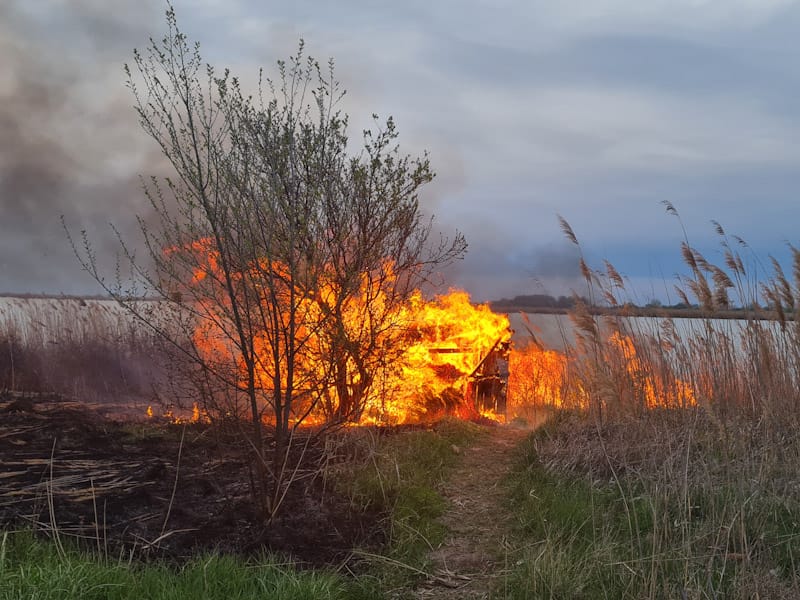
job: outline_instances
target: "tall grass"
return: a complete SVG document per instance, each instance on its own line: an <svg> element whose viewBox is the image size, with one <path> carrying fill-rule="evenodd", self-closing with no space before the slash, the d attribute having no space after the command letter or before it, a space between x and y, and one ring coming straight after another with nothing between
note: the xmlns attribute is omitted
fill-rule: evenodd
<svg viewBox="0 0 800 600"><path fill-rule="evenodd" d="M800 252L792 246L792 277L788 277L777 261L770 259L766 279L754 276L766 268L750 256L747 244L716 225L722 263L714 264L684 240L680 251L689 273L676 285L676 292L686 305L698 305L704 316L688 324L678 319L631 318L621 314L599 317L580 304L572 316L577 341L566 351L565 381L558 392L563 415L529 441L513 479L514 510L519 519L518 566L508 578L502 596L524 598L800 598L800 390ZM623 307L629 298L625 278L608 262L595 271L581 258L581 267L592 301ZM739 321L716 319L715 314L734 305L747 307ZM569 240L577 244L577 237L566 222L561 223ZM677 217L674 207L667 205L668 212Z"/></svg>
<svg viewBox="0 0 800 600"><path fill-rule="evenodd" d="M741 252L749 249L741 238L728 236L719 224L714 223L720 244L721 265L714 264L684 240L681 245L681 254L690 274L680 279L674 289L685 304L699 306L704 316L688 324L675 318L627 318L622 311L614 316L597 317L581 304L571 316L578 341L568 352L571 356L572 395L564 403L587 407L599 414L605 412L640 413L653 405L676 407L699 406L719 419L747 417L752 420L762 420L769 429L786 426L786 415L795 415L800 407L800 250L790 246L793 259L793 280L786 276L778 261L770 257L768 267ZM602 271L590 270L582 260L585 281L593 300L622 308L629 299L624 278L607 260ZM714 318L718 312L729 309L734 303L745 308L739 320ZM668 204L668 212L677 216L675 209ZM767 269L767 277L756 277Z"/></svg>
<svg viewBox="0 0 800 600"><path fill-rule="evenodd" d="M59 298L29 298L1 297L0 302L0 388L28 392L53 392L93 400L115 395L149 393L151 385L161 375L160 344L156 336L130 317L115 302L91 299Z"/></svg>

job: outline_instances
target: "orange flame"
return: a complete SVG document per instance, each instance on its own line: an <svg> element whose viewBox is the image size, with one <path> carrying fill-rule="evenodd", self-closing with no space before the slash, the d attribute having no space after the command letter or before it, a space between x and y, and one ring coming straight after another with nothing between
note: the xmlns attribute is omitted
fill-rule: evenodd
<svg viewBox="0 0 800 600"><path fill-rule="evenodd" d="M511 332L508 318L504 315L493 313L488 305L473 305L466 291L452 290L427 302L419 292L415 293L408 304L402 308L403 320L408 323L407 344L402 354L398 358L392 375L387 383L388 393L370 404L366 412L371 421L410 422L429 419L447 412L464 416L477 415L475 409L464 400L470 377L483 359L499 340L509 340Z"/></svg>
<svg viewBox="0 0 800 600"><path fill-rule="evenodd" d="M392 302L391 287L397 279L389 260L375 272L362 274L357 294L347 294L343 301L333 273L320 273L314 290L286 288L301 298L294 312L277 315L281 325L293 325L304 343L294 355L296 380L293 421L304 417L307 423L322 422L336 414L352 416L342 403L352 401L362 408L351 414L362 423L404 423L430 419L445 413L503 421L505 408L480 406L468 399L477 372L487 356L510 340L511 331L508 316L493 313L487 305L474 305L466 292L455 290L427 301L418 290L401 307ZM237 340L232 338L219 258L211 239L202 239L183 247L197 257L187 275L193 286L202 286L196 311L199 316L192 338L203 359L218 364L230 364L234 378L245 384L245 365L235 363ZM586 406L587 400L580 385L569 385L570 362L581 358L531 346L509 353L508 399L512 415L532 406ZM692 388L680 379L657 375L637 354L632 339L614 333L608 340L604 360L614 355L649 407L695 404ZM256 359L256 387L265 392L285 383L276 372L269 331L255 330L252 341ZM282 265L264 261L230 274L235 279L246 277L250 271L285 273ZM326 337L325 328L318 325L328 319L341 324L340 338ZM368 345L377 350L366 359L350 349ZM192 421L209 418L194 407ZM373 326L375 319L383 325L376 330ZM479 374L492 380L492 373ZM501 386L503 377L495 377Z"/></svg>
<svg viewBox="0 0 800 600"><path fill-rule="evenodd" d="M510 357L509 404L512 410L520 412L527 406L543 406L560 407L564 406L565 385L567 378L567 356L559 352L539 348L534 345L530 345L526 347L512 352Z"/></svg>
<svg viewBox="0 0 800 600"><path fill-rule="evenodd" d="M470 376L495 344L511 337L507 316L493 313L488 306L473 306L466 292L454 291L427 301L418 290L402 306L397 306L390 294L396 278L391 261L387 261L375 272L362 274L358 294L347 294L343 301L333 273L320 273L314 290L294 290L301 301L285 301L287 308L295 302L296 311L280 315L284 325L293 324L299 338L304 340L301 350L294 354L295 391L297 412L303 414L312 406L306 418L308 422L324 420L336 412L349 416L349 407L342 406L346 400L364 407L354 414L364 422L404 423L443 413L465 411L465 394ZM181 248L168 249L167 253L190 252L195 260L186 263L194 265L187 274L192 286L202 286L196 313L200 315L193 334L194 344L204 359L217 365L230 364L241 384L246 382L245 364L234 364L233 358L239 356L229 323L227 300L219 282L224 281L220 268L219 255L210 239L202 239ZM266 327L251 334L256 361L256 388L268 392L278 384L269 331ZM271 272L283 272L280 263L245 266L245 271L232 274L234 278L246 277L248 269ZM342 324L337 338L326 336L326 329L318 325L330 319ZM352 349L370 346L374 351L365 359Z"/></svg>
<svg viewBox="0 0 800 600"><path fill-rule="evenodd" d="M188 418L175 415L174 411L170 409L165 410L160 417L174 424L182 424L189 423L193 424L198 423L210 423L211 420L207 412L199 407L199 405L195 402L192 407L192 415ZM152 419L156 416L151 405L146 408L145 413L148 419Z"/></svg>
<svg viewBox="0 0 800 600"><path fill-rule="evenodd" d="M632 339L615 331L609 338L609 346L617 351L623 360L624 370L628 377L628 389L634 395L633 402L642 401L647 408L666 407L687 407L696 405L696 399L694 390L690 384L674 376L671 372L656 368L650 361L640 356Z"/></svg>

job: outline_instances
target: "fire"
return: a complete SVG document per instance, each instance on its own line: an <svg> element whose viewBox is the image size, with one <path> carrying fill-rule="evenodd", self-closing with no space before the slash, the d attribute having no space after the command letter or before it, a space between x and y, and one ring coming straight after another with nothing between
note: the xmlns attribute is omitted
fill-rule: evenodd
<svg viewBox="0 0 800 600"><path fill-rule="evenodd" d="M566 354L560 352L542 349L532 344L526 347L513 351L510 358L509 398L514 410L520 413L527 406L543 406L562 407L565 402L568 363Z"/></svg>
<svg viewBox="0 0 800 600"><path fill-rule="evenodd" d="M639 354L634 338L615 331L597 347L580 347L564 353L544 349L532 344L513 351L510 358L509 399L509 414L524 415L528 409L544 406L559 408L565 407L587 409L592 401L587 390L596 389L597 381L607 381L603 386L604 401L612 401L618 406L652 409L662 407L688 407L696 404L695 390L689 383L676 376L662 356Z"/></svg>
<svg viewBox="0 0 800 600"><path fill-rule="evenodd" d="M271 290L273 304L261 310L262 318L277 306L287 306L269 322L280 327L292 327L302 341L291 357L294 370L293 411L289 422L322 423L330 420L369 423L405 423L431 419L446 413L503 421L509 407L512 414L521 414L530 406L587 407L586 385L570 380L571 364L588 360L578 352L561 353L532 345L512 351L510 323L506 315L493 313L488 305L474 305L466 292L457 290L427 300L418 290L402 303L396 302L394 265L388 260L373 272L362 273L354 288L343 293L333 268L324 267L313 275L314 286L297 286L282 265L261 260L229 275L236 283L255 273L254 282L266 272L275 274L283 287ZM199 289L193 342L202 359L216 365L229 365L229 373L243 391L248 386L245 368L232 335L231 310L223 287L219 256L210 240L199 240L182 249L200 256L186 276ZM634 394L643 395L646 406L686 406L695 403L691 387L679 379L656 375L638 355L632 339L614 333L604 344L602 361L613 361L635 386ZM251 330L255 367L255 386L266 398L278 384L285 390L285 368L276 365L274 335L267 326ZM206 419L195 406L192 421ZM265 421L273 417L265 410Z"/></svg>
<svg viewBox="0 0 800 600"><path fill-rule="evenodd" d="M488 306L473 306L466 291L455 291L427 300L417 290L403 303L396 302L397 278L391 261L385 261L375 272L362 273L355 289L343 294L333 269L316 272L313 288L286 285L262 312L267 313L277 305L287 307L277 318L280 327L292 326L302 344L293 354L294 397L292 421L301 418L310 423L334 419L366 422L401 423L420 420L444 413L477 414L478 409L504 410L505 406L476 406L478 392L491 388L505 396L503 377L491 370L496 363L485 359L508 345L511 333L507 316L493 313ZM197 290L197 322L192 338L200 357L217 366L228 364L241 389L246 389L246 364L236 362L238 340L232 338L230 307L221 286L220 259L210 239L204 239L166 253L189 252L198 259L186 276ZM252 330L257 389L266 396L277 384L286 389L285 370L275 365L273 334L267 327ZM244 281L253 270L256 282L261 272L284 272L281 264L262 262L232 276ZM282 283L293 280L287 274Z"/></svg>
<svg viewBox="0 0 800 600"><path fill-rule="evenodd" d="M192 415L188 418L175 415L174 411L170 409L165 410L161 415L161 418L174 424L182 424L189 423L193 424L198 423L210 423L211 421L207 411L201 409L197 403L195 402L192 407ZM155 413L151 404L146 409L145 413L148 419L155 418Z"/></svg>
<svg viewBox="0 0 800 600"><path fill-rule="evenodd" d="M654 368L650 361L640 356L632 338L616 332L609 337L608 345L621 358L624 372L627 376L629 385L627 386L634 396L634 402L643 402L647 408L666 407L686 407L696 405L696 400L694 390L690 384L676 377L667 370Z"/></svg>
<svg viewBox="0 0 800 600"><path fill-rule="evenodd" d="M408 324L406 336L407 346L397 361L387 386L390 393L370 403L367 414L371 419L393 422L406 422L424 419L449 412L469 416L476 416L481 408L474 405L474 398L468 398L470 384L482 362L500 343L509 342L511 331L507 316L493 313L488 305L474 305L465 291L452 290L447 294L438 296L427 302L418 291L402 310L402 320Z"/></svg>

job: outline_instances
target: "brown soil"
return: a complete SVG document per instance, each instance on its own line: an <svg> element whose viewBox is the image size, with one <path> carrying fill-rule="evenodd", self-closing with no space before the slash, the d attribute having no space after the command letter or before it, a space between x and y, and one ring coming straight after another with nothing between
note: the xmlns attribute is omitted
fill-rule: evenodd
<svg viewBox="0 0 800 600"><path fill-rule="evenodd" d="M314 471L291 488L281 517L267 526L254 508L250 461L229 429L198 424L177 425L158 419L144 423L112 420L83 404L54 396L15 397L0 393L0 528L29 528L52 535L56 533L111 554L182 561L204 551L216 550L243 555L257 555L266 549L280 552L308 565L341 565L348 562L353 547L379 548L385 538L377 525L379 516L354 510L347 499L336 497ZM310 452L323 452L321 447L311 446Z"/></svg>
<svg viewBox="0 0 800 600"><path fill-rule="evenodd" d="M502 484L512 465L515 449L526 435L526 431L509 426L499 426L491 429L489 434L482 436L472 447L460 449L463 458L440 490L450 505L442 520L449 532L443 544L432 553L432 575L415 590L416 598L457 599L481 599L490 597L490 591L498 586L505 570L505 541L509 531L509 524L505 515L505 493Z"/></svg>

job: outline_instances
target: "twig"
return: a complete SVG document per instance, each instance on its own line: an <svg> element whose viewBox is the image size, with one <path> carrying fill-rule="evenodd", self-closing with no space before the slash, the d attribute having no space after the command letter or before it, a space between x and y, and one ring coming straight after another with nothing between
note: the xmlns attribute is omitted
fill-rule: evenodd
<svg viewBox="0 0 800 600"><path fill-rule="evenodd" d="M51 528L54 534L56 544L56 548L61 558L65 558L65 552L60 537L55 514L54 499L53 482L54 478L53 474L54 456L56 446L57 438L54 437L52 446L49 466L50 470L50 477L49 484L46 488L46 493L51 524Z"/></svg>
<svg viewBox="0 0 800 600"><path fill-rule="evenodd" d="M452 574L452 577L459 579L465 582L464 584L459 584L451 580L428 572L414 566L389 557L371 553L360 550L354 550L353 554L367 558L378 559L395 566L401 567L423 576L432 581L449 588L458 588L470 581L470 578L462 575Z"/></svg>
<svg viewBox="0 0 800 600"><path fill-rule="evenodd" d="M9 532L4 530L2 538L2 542L0 542L0 572L2 572L4 568L5 564L6 550L8 536Z"/></svg>
<svg viewBox="0 0 800 600"><path fill-rule="evenodd" d="M404 568L423 576L431 578L434 578L435 576L421 569L395 559L389 557L371 553L361 550L354 550L353 554L367 558L378 559L387 563Z"/></svg>
<svg viewBox="0 0 800 600"><path fill-rule="evenodd" d="M164 535L171 512L177 488L183 446L186 429L186 425L184 423L176 464L176 472L169 504L165 517L161 532L159 537L156 541L163 539Z"/></svg>
<svg viewBox="0 0 800 600"><path fill-rule="evenodd" d="M96 496L93 478L90 478L90 484L91 488L93 509L94 517L94 522L98 555L102 554L100 553L100 542L99 527L97 507Z"/></svg>
<svg viewBox="0 0 800 600"><path fill-rule="evenodd" d="M137 535L134 536L145 543L142 546L142 550L147 550L155 545L157 547L160 542L161 541L175 534L196 531L199 529L195 528L188 528L186 529L171 530L158 536L157 538L152 541L149 541L142 537Z"/></svg>

